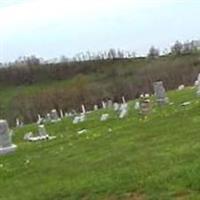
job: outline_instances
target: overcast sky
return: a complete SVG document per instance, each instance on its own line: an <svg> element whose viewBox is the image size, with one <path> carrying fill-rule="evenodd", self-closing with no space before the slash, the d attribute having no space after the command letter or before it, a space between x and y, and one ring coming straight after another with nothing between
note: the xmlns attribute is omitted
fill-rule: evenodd
<svg viewBox="0 0 200 200"><path fill-rule="evenodd" d="M162 50L170 45L177 40L183 41L187 40L200 39L200 27L199 23L200 17L200 0L0 0L0 62L12 61L20 56L35 55L47 59L57 57L64 55L70 57L79 52L106 50L110 48L118 48L128 50L135 50L137 55L145 54L151 45L154 45Z"/></svg>

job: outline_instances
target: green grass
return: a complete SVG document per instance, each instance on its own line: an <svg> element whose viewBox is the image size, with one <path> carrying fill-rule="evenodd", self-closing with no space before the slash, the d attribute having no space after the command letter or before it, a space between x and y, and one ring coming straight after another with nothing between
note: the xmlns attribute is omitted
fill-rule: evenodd
<svg viewBox="0 0 200 200"><path fill-rule="evenodd" d="M48 124L47 129L50 134L58 136L56 140L45 142L30 143L23 141L23 137L26 132L36 130L36 125L28 125L23 128L15 130L14 143L18 145L16 153L9 155L0 157L0 200L62 200L67 199L71 200L88 199L94 200L109 199L132 199L141 200L146 199L155 200L159 199L163 200L174 199L182 200L195 199L200 199L200 158L199 154L200 150L200 100L196 97L194 89L189 88L182 91L173 91L169 92L170 101L174 103L173 105L168 105L161 108L154 106L152 113L143 121L134 109L134 102L129 102L129 114L127 118L119 120L113 110L107 111L100 110L87 115L87 121L76 125L72 125L72 119L67 119L55 124ZM100 122L100 115L105 112L109 112L111 117L107 122ZM87 133L78 136L77 131L87 128ZM191 101L192 103L186 107L179 106L185 101Z"/></svg>

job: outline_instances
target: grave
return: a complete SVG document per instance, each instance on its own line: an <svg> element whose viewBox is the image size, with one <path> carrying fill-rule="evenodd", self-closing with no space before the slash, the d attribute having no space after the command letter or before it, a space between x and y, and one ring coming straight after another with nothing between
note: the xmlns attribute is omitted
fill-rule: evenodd
<svg viewBox="0 0 200 200"><path fill-rule="evenodd" d="M127 115L128 111L128 104L124 101L125 102L121 104L119 110L119 118L121 119L125 117Z"/></svg>
<svg viewBox="0 0 200 200"><path fill-rule="evenodd" d="M108 100L107 102L108 108L112 108L113 104L112 100Z"/></svg>
<svg viewBox="0 0 200 200"><path fill-rule="evenodd" d="M35 136L32 132L30 132L24 135L24 140L31 141L29 142L34 142L42 140L47 140L47 139L51 140L56 138L56 136L49 136L49 134L48 134L44 125L38 125L38 132Z"/></svg>
<svg viewBox="0 0 200 200"><path fill-rule="evenodd" d="M82 110L82 114L85 114L86 112L85 106L82 104L81 106Z"/></svg>
<svg viewBox="0 0 200 200"><path fill-rule="evenodd" d="M134 107L135 110L139 110L140 108L140 102L138 101L136 101Z"/></svg>
<svg viewBox="0 0 200 200"><path fill-rule="evenodd" d="M197 96L200 96L200 74L199 72L198 77L196 81L197 92Z"/></svg>
<svg viewBox="0 0 200 200"><path fill-rule="evenodd" d="M57 109L53 109L52 111L51 109L51 115L50 113L51 118L51 122L56 122L60 121L60 117L59 119L58 114L56 110Z"/></svg>
<svg viewBox="0 0 200 200"><path fill-rule="evenodd" d="M105 109L106 109L106 104L103 100L102 102L102 108Z"/></svg>
<svg viewBox="0 0 200 200"><path fill-rule="evenodd" d="M60 109L60 118L63 119L64 118L64 114L62 109Z"/></svg>
<svg viewBox="0 0 200 200"><path fill-rule="evenodd" d="M107 113L103 114L102 113L100 120L101 121L105 121L109 118L109 114Z"/></svg>
<svg viewBox="0 0 200 200"><path fill-rule="evenodd" d="M151 102L149 96L150 95L141 95L139 101L140 114L143 116L145 116L149 114L151 110Z"/></svg>
<svg viewBox="0 0 200 200"><path fill-rule="evenodd" d="M15 144L12 144L12 140L11 138L12 134L10 130L9 129L8 124L6 120L0 120L0 155L2 155L10 153L15 151L17 147Z"/></svg>
<svg viewBox="0 0 200 200"><path fill-rule="evenodd" d="M120 107L120 106L116 101L113 105L114 109L114 111L118 111Z"/></svg>
<svg viewBox="0 0 200 200"><path fill-rule="evenodd" d="M163 105L167 103L168 103L168 99L166 95L165 89L163 85L163 82L162 81L158 81L153 83L154 91L157 103L159 104L157 105Z"/></svg>
<svg viewBox="0 0 200 200"><path fill-rule="evenodd" d="M184 89L185 87L183 84L179 86L178 87L178 91L180 91Z"/></svg>
<svg viewBox="0 0 200 200"><path fill-rule="evenodd" d="M98 105L94 105L94 111L97 111L98 109Z"/></svg>

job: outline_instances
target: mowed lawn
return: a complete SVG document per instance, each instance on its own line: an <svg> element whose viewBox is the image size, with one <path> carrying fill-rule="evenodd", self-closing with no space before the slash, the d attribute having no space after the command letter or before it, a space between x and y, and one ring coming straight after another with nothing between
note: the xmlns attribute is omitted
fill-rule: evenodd
<svg viewBox="0 0 200 200"><path fill-rule="evenodd" d="M113 200L117 199L134 200L155 200L159 199L164 200L170 199L185 200L192 199L196 200L200 199L200 98L196 97L195 90L190 88L180 91L173 91L169 92L169 96L170 100L173 104L159 108L155 104L151 114L146 119L142 119L134 108L134 102L129 102L129 116L123 119L119 119L113 110L101 110L88 114L85 122L75 125L72 124L72 119L68 118L56 124L49 124L46 126L49 134L58 136L55 140L45 142L29 143L24 141L23 137L26 132L38 130L36 125L29 125L20 129L14 130L15 134L13 142L19 146L15 154L0 157L0 200L63 200L67 199L72 200L80 199L85 200ZM110 113L110 118L105 122L100 122L100 117L102 113ZM86 128L87 132L80 135L76 132ZM182 103L190 100L191 104L187 106L181 106Z"/></svg>

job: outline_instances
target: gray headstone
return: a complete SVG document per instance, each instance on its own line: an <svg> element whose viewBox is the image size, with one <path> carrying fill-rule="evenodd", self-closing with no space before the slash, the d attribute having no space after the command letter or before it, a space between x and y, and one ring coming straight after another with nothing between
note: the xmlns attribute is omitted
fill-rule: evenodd
<svg viewBox="0 0 200 200"><path fill-rule="evenodd" d="M39 125L38 128L38 132L39 136L47 136L48 135L44 125Z"/></svg>
<svg viewBox="0 0 200 200"><path fill-rule="evenodd" d="M163 82L161 81L156 81L158 82L154 82L153 87L154 87L154 91L157 103L160 105L163 105L167 103L168 101L168 99L166 95L165 89L163 85Z"/></svg>
<svg viewBox="0 0 200 200"><path fill-rule="evenodd" d="M54 108L51 112L51 119L52 121L56 121L59 120L58 114L56 110Z"/></svg>
<svg viewBox="0 0 200 200"><path fill-rule="evenodd" d="M9 129L8 124L6 120L0 120L0 154L4 154L14 151L16 149L16 145L12 144L11 135L11 133Z"/></svg>
<svg viewBox="0 0 200 200"><path fill-rule="evenodd" d="M97 111L98 109L98 105L94 105L94 111Z"/></svg>
<svg viewBox="0 0 200 200"><path fill-rule="evenodd" d="M113 103L112 100L108 100L107 104L108 106L108 108L112 108Z"/></svg>

